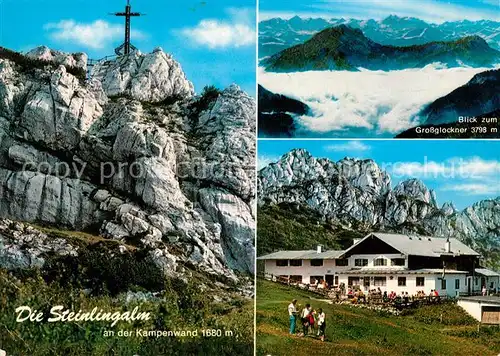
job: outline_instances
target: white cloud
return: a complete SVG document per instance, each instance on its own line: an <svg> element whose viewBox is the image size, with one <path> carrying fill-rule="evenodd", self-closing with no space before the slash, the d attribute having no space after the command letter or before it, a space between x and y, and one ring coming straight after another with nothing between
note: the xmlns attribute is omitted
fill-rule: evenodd
<svg viewBox="0 0 500 356"><path fill-rule="evenodd" d="M493 195L500 194L500 189L498 184L492 184L470 183L465 183L461 184L454 184L446 185L440 190L445 191L450 191L460 193L463 195Z"/></svg>
<svg viewBox="0 0 500 356"><path fill-rule="evenodd" d="M91 23L78 23L73 20L61 20L60 22L54 23L49 23L44 26L45 30L50 32L50 37L56 41L77 43L92 49L102 49L111 44L110 43L123 37L124 30L122 25L112 24L103 20L97 20ZM143 33L136 30L132 30L132 39L140 39L145 37Z"/></svg>
<svg viewBox="0 0 500 356"><path fill-rule="evenodd" d="M370 136L392 136L407 129L418 125L419 120L416 116L422 108L468 82L475 74L485 71L485 68L441 68L436 65L429 65L421 69L410 69L386 72L382 71L364 71L359 72L341 71L316 71L289 73L266 73L263 68L259 68L259 83L268 90L300 100L308 105L312 110L312 115L296 118L299 124L298 135L334 137L359 137L363 134Z"/></svg>
<svg viewBox="0 0 500 356"><path fill-rule="evenodd" d="M280 158L281 157L276 156L260 155L258 156L257 165L257 169L260 170L270 164L273 163L277 162Z"/></svg>
<svg viewBox="0 0 500 356"><path fill-rule="evenodd" d="M225 11L230 15L230 20L210 19L205 19L201 21L194 27L181 29L180 33L196 45L210 48L211 49L249 46L254 44L256 40L255 24L254 17L254 12L246 8L241 9L233 8L229 8Z"/></svg>
<svg viewBox="0 0 500 356"><path fill-rule="evenodd" d="M372 148L371 147L360 141L347 141L349 142L328 145L323 148L327 151L340 152L361 152L368 151Z"/></svg>
<svg viewBox="0 0 500 356"><path fill-rule="evenodd" d="M422 177L431 178L454 179L491 179L500 175L500 161L492 160L488 161L478 157L463 158L459 157L451 158L443 162L429 161L425 156L423 162L394 162L383 165L383 168L391 171L392 175L396 177ZM498 182L492 185L498 186Z"/></svg>

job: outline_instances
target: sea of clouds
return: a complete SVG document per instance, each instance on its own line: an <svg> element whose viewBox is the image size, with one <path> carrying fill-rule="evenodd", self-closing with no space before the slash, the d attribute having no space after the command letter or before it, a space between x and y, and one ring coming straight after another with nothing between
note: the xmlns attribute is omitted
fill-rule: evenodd
<svg viewBox="0 0 500 356"><path fill-rule="evenodd" d="M296 137L392 137L405 130L421 124L418 114L427 105L465 84L476 74L489 69L487 68L447 68L439 64L432 64L423 68L392 71L373 71L363 70L359 72L341 71L314 71L290 73L269 73L259 68L259 84L271 91L297 99L307 104L312 110L312 115L295 118L298 125Z"/></svg>

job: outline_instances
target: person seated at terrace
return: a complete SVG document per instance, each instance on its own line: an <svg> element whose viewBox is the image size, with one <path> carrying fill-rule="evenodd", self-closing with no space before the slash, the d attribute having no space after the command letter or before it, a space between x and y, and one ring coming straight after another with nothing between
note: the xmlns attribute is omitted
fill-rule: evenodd
<svg viewBox="0 0 500 356"><path fill-rule="evenodd" d="M384 291L383 296L383 298L384 302L388 300L389 299L388 296L387 291Z"/></svg>
<svg viewBox="0 0 500 356"><path fill-rule="evenodd" d="M347 295L349 299L350 298L354 297L354 290L353 292L352 288L349 288Z"/></svg>
<svg viewBox="0 0 500 356"><path fill-rule="evenodd" d="M438 301L439 299L439 294L437 290L431 290L430 300L434 302Z"/></svg>
<svg viewBox="0 0 500 356"><path fill-rule="evenodd" d="M377 292L379 295L382 295L382 292L380 287L378 287Z"/></svg>
<svg viewBox="0 0 500 356"><path fill-rule="evenodd" d="M409 301L409 297L408 292L403 292L402 295L403 301L404 303L408 303Z"/></svg>
<svg viewBox="0 0 500 356"><path fill-rule="evenodd" d="M359 302L363 301L363 303L366 303L366 297L362 290L360 290L356 293L357 299Z"/></svg>

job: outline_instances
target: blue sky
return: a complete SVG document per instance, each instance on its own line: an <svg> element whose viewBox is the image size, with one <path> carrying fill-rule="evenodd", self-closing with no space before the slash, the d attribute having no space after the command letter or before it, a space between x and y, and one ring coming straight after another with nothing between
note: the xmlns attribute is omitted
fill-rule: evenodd
<svg viewBox="0 0 500 356"><path fill-rule="evenodd" d="M199 1L189 0L177 1L153 0L147 1L131 0L132 11L146 13L146 17L132 18L132 43L143 52L149 52L159 45L180 62L189 79L194 83L196 91L200 92L205 85L213 84L222 88L234 83L238 84L251 95L255 96L255 0L213 0ZM123 19L107 14L124 10L126 0L0 0L0 46L20 51L24 51L42 44L52 48L64 51L84 51L92 58L100 58L114 53L114 48L123 42Z"/></svg>
<svg viewBox="0 0 500 356"><path fill-rule="evenodd" d="M318 158L322 157L337 161L345 157L372 159L391 175L393 186L399 182L411 178L419 178L431 189L436 191L438 201L440 205L451 200L459 210L481 200L500 196L500 140L495 141L449 140L373 140L365 141L327 140L259 140L258 145L258 160L259 168L277 160L284 154L295 148L302 148L308 150L313 156Z"/></svg>
<svg viewBox="0 0 500 356"><path fill-rule="evenodd" d="M489 19L498 21L500 17L500 5L498 0L307 0L260 0L259 21L274 17L288 18L298 15L302 17L352 18L361 19L382 19L391 14L402 16L416 17L434 23L439 23L466 19L471 20L480 20Z"/></svg>

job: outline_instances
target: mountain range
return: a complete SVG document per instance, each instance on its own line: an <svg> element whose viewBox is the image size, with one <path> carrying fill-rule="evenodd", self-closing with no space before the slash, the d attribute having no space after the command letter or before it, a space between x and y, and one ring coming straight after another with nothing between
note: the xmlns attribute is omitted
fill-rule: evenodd
<svg viewBox="0 0 500 356"><path fill-rule="evenodd" d="M480 67L488 67L500 61L500 52L491 48L484 39L478 36L470 36L450 41L442 41L402 47L379 44L366 37L362 30L343 25L324 29L305 42L283 50L276 54L261 61L261 65L265 67L266 71L275 72L290 72L314 70L356 70L360 67L371 70L395 70L409 68L422 68L429 64L437 62L445 64L449 67L465 66Z"/></svg>
<svg viewBox="0 0 500 356"><path fill-rule="evenodd" d="M258 198L259 212L268 212L271 207L278 208L284 205L295 206L296 221L303 219L297 211L308 211L308 216L315 214L319 216L317 224L322 227L327 226L328 231L321 234L340 235L360 235L372 231L382 231L446 237L453 236L476 249L483 255L490 266L500 267L500 197L490 200L480 201L461 211L457 210L451 202L438 206L436 194L418 179L405 180L392 187L390 175L379 167L375 161L346 158L336 162L322 158L316 158L304 149L294 149L283 156L277 162L269 164L258 172ZM270 244L259 226L259 239L264 246ZM295 220L293 211L285 214L290 221ZM307 235L307 231L302 231L302 235ZM258 225L261 219L259 214Z"/></svg>
<svg viewBox="0 0 500 356"><path fill-rule="evenodd" d="M275 18L259 22L259 58L273 55L285 49L304 42L320 31L343 24L353 28L361 29L366 36L373 41L384 45L399 46L406 46L423 44L438 41L449 41L470 36L478 36L484 39L492 48L500 50L500 22L490 21L491 20L471 21L465 20L461 21L447 22L440 24L432 24L413 17L400 17L392 15L382 20L373 20L345 19L301 18L296 16L288 20Z"/></svg>

